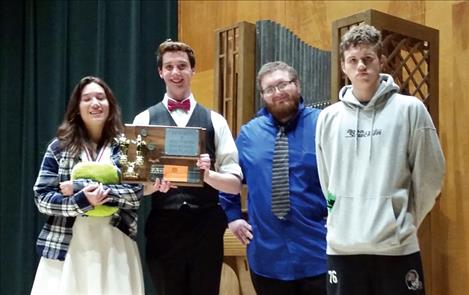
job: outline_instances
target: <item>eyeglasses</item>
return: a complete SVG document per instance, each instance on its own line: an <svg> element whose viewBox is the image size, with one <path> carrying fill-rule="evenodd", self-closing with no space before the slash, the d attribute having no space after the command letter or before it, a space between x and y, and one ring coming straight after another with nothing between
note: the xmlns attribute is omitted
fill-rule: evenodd
<svg viewBox="0 0 469 295"><path fill-rule="evenodd" d="M288 81L284 81L277 84L278 85L270 86L268 87L263 90L261 90L262 94L269 96L273 95L275 93L276 89L279 91L284 91L290 83L294 82L296 80L292 80Z"/></svg>

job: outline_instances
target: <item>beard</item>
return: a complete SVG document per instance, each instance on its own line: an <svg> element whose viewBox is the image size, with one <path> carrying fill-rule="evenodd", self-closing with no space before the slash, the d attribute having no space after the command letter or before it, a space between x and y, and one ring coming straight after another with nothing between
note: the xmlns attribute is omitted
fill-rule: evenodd
<svg viewBox="0 0 469 295"><path fill-rule="evenodd" d="M298 95L290 95L288 100L278 103L273 102L271 103L266 103L266 107L267 109L272 115L275 119L281 122L285 122L287 121L295 115L298 109L299 104L300 100L300 96Z"/></svg>

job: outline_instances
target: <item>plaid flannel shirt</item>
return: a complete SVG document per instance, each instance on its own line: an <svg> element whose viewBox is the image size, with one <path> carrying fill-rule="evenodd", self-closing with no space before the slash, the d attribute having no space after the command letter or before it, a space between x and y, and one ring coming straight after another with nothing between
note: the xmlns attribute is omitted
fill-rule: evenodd
<svg viewBox="0 0 469 295"><path fill-rule="evenodd" d="M70 179L72 168L81 161L80 156L72 157L69 152L60 148L59 141L56 137L49 145L43 159L36 182L33 188L36 205L40 212L49 216L47 221L39 235L36 245L38 254L46 258L64 260L69 247L72 236L72 229L76 216L82 215L93 208L81 189L92 181L88 179L73 180L74 195L66 197L61 194L59 187L59 183ZM137 233L137 213L143 193L143 186L135 184L104 185L111 190L107 196L112 199L106 205L116 206L120 209L112 216L110 224L116 227L135 241ZM112 162L119 168L118 161L120 157L119 145L112 145Z"/></svg>

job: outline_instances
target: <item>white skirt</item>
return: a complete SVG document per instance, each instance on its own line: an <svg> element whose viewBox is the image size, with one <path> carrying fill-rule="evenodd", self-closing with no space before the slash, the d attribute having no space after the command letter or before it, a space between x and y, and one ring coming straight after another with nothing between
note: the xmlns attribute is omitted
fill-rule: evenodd
<svg viewBox="0 0 469 295"><path fill-rule="evenodd" d="M132 294L144 294L144 287L143 276L139 253L136 242L109 223L111 217L77 217L73 227L73 235L68 252L64 261L49 259L42 257L37 270L31 294Z"/></svg>

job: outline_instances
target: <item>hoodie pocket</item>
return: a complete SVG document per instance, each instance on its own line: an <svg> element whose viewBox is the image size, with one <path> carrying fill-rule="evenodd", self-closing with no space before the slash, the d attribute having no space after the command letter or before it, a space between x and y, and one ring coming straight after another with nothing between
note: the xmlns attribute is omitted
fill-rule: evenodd
<svg viewBox="0 0 469 295"><path fill-rule="evenodd" d="M391 198L387 196L362 198L364 197L337 196L335 203L329 215L327 223L328 233L326 238L330 248L341 253L372 253L384 249L393 247L399 245L398 233L398 229Z"/></svg>

